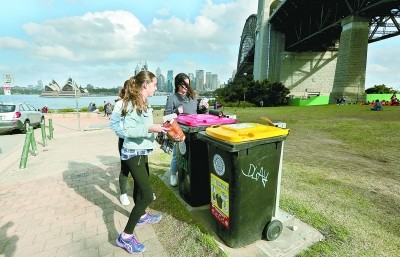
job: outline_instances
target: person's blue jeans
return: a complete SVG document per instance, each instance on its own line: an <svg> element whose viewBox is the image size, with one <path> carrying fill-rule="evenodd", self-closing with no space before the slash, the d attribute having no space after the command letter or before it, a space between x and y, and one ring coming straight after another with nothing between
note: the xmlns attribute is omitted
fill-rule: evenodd
<svg viewBox="0 0 400 257"><path fill-rule="evenodd" d="M170 172L172 175L176 175L178 168L177 164L178 165L177 148L177 144L175 144L173 148L171 161L170 164Z"/></svg>

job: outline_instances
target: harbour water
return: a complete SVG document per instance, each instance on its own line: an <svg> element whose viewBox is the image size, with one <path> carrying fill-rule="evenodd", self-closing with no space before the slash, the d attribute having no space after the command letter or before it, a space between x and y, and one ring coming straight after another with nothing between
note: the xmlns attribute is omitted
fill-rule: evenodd
<svg viewBox="0 0 400 257"><path fill-rule="evenodd" d="M84 107L88 107L90 103L94 103L99 107L104 105L104 101L114 104L117 97L115 96L103 96L99 97L91 96L75 98L71 97L63 98L55 98L41 97L38 95L6 95L2 94L0 97L0 102L24 102L29 103L37 109L41 109L43 106L47 105L49 109L55 110L62 109L71 108L76 109L77 107L80 109ZM150 105L155 106L165 106L167 98L167 95L157 95L149 98Z"/></svg>

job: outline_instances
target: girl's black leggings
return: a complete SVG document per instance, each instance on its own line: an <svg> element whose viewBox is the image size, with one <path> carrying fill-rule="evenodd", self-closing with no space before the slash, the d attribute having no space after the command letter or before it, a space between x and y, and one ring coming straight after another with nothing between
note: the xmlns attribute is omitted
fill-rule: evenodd
<svg viewBox="0 0 400 257"><path fill-rule="evenodd" d="M125 160L121 160L121 170L119 176L119 180L120 194L126 194L129 188L128 181L128 176L130 171L128 165L127 165ZM133 197L135 204L139 193L138 188L137 184L136 186L136 182L134 179ZM123 138L119 138L118 145L119 153L121 156L121 151L123 144L124 140Z"/></svg>
<svg viewBox="0 0 400 257"><path fill-rule="evenodd" d="M135 200L135 204L132 210L130 215L126 226L124 232L128 234L132 234L137 223L140 218L145 212L147 208L153 200L153 191L150 183L149 174L148 155L140 155L131 158L125 161L135 182L134 186L138 189L138 193Z"/></svg>

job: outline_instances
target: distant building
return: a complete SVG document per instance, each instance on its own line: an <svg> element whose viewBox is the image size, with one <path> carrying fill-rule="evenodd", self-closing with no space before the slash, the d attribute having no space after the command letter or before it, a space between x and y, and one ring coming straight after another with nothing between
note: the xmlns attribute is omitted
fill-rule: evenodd
<svg viewBox="0 0 400 257"><path fill-rule="evenodd" d="M202 92L205 91L204 88L204 70L196 70L196 83L195 88L198 92Z"/></svg>
<svg viewBox="0 0 400 257"><path fill-rule="evenodd" d="M206 72L205 81L205 91L211 91L212 89L212 84L211 86L212 78L212 73L210 72Z"/></svg>
<svg viewBox="0 0 400 257"><path fill-rule="evenodd" d="M74 80L71 79L73 78L68 78L66 82L62 88L61 89L57 82L53 79L49 84L45 86L45 90L41 93L40 97L74 97L87 96L88 94L88 90L77 85Z"/></svg>
<svg viewBox="0 0 400 257"><path fill-rule="evenodd" d="M211 83L211 91L213 91L217 89L219 84L218 78L218 74L212 74Z"/></svg>
<svg viewBox="0 0 400 257"><path fill-rule="evenodd" d="M43 90L43 82L40 80L38 80L37 90L38 89L39 90Z"/></svg>
<svg viewBox="0 0 400 257"><path fill-rule="evenodd" d="M148 65L146 61L145 61L143 65L140 62L136 67L134 73L135 77L140 71L148 71Z"/></svg>
<svg viewBox="0 0 400 257"><path fill-rule="evenodd" d="M174 92L174 87L175 89L174 83L173 70L168 70L167 75L167 85L166 92Z"/></svg>
<svg viewBox="0 0 400 257"><path fill-rule="evenodd" d="M195 80L195 78L193 73L188 73L188 76L190 81L193 87Z"/></svg>
<svg viewBox="0 0 400 257"><path fill-rule="evenodd" d="M52 80L47 86L46 84L44 91L61 91L61 89L57 82L54 80Z"/></svg>
<svg viewBox="0 0 400 257"><path fill-rule="evenodd" d="M161 74L161 69L158 67L156 70L156 75L157 77L161 75L162 73Z"/></svg>
<svg viewBox="0 0 400 257"><path fill-rule="evenodd" d="M160 74L157 77L157 91L161 92L165 92L167 91L166 88L166 80L164 75Z"/></svg>

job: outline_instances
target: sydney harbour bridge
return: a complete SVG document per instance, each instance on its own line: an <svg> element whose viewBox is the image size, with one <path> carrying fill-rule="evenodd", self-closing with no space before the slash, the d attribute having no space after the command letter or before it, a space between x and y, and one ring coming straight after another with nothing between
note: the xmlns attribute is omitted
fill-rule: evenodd
<svg viewBox="0 0 400 257"><path fill-rule="evenodd" d="M248 17L243 28L238 57L236 77L248 74L253 74L255 80L281 81L290 91L292 97L307 97L311 95L324 96L329 96L331 104L338 98L344 96L351 102L365 101L365 80L368 44L400 35L400 0L266 0L259 0L258 7L258 13Z"/></svg>

